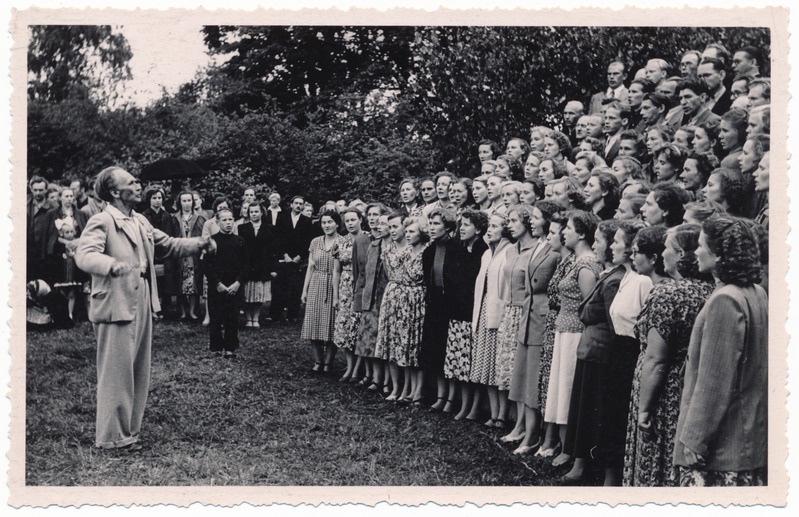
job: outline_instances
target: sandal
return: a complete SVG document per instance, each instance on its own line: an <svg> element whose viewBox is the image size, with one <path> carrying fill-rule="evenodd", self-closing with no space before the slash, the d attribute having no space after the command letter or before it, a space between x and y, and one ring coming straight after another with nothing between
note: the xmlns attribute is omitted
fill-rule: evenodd
<svg viewBox="0 0 799 517"><path fill-rule="evenodd" d="M441 412L443 408L443 406L439 407L437 407L441 401L447 400L443 397L437 397L437 398L436 402L432 405L430 407L431 410L437 412Z"/></svg>
<svg viewBox="0 0 799 517"><path fill-rule="evenodd" d="M373 382L368 386L367 390L372 391L380 391L380 385L377 383Z"/></svg>
<svg viewBox="0 0 799 517"><path fill-rule="evenodd" d="M370 385L370 383L371 379L369 377L365 376L362 379L356 383L360 386L365 386Z"/></svg>
<svg viewBox="0 0 799 517"><path fill-rule="evenodd" d="M311 372L314 373L318 373L322 372L322 370L323 364L319 362L315 362L313 367L311 368Z"/></svg>

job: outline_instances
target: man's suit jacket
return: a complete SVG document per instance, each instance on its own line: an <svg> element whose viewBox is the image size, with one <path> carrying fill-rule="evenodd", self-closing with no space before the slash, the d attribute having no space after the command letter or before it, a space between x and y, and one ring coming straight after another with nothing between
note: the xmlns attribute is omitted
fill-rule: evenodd
<svg viewBox="0 0 799 517"><path fill-rule="evenodd" d="M692 124L691 125L709 124L711 126L718 126L721 120L721 118L710 110L703 106L700 109L700 113L697 115L695 120L691 121L691 117L685 114L683 116L680 126Z"/></svg>
<svg viewBox="0 0 799 517"><path fill-rule="evenodd" d="M553 251L547 242L540 251L531 260L528 266L528 290L525 294L524 309L517 336L519 342L529 346L541 346L543 342L546 319L549 310L547 288L561 257L559 253Z"/></svg>
<svg viewBox="0 0 799 517"><path fill-rule="evenodd" d="M618 137L607 152L603 154L603 159L604 157L606 163L611 165L618 155L621 139Z"/></svg>
<svg viewBox="0 0 799 517"><path fill-rule="evenodd" d="M596 114L601 113L601 108L603 101L607 98L606 94L607 90L596 93L592 96L590 101L589 110L589 114ZM628 91L626 87L622 87L619 93L614 99L618 100L623 104L627 104L628 95Z"/></svg>
<svg viewBox="0 0 799 517"><path fill-rule="evenodd" d="M712 112L720 116L727 112L730 108L732 104L731 92L728 88L722 95L714 104L711 109Z"/></svg>
<svg viewBox="0 0 799 517"><path fill-rule="evenodd" d="M139 256L135 242L135 226L118 211L107 208L89 219L80 239L75 256L76 265L82 270L92 275L92 285L89 318L92 323L132 322L137 310L137 291L141 274ZM199 237L182 239L170 237L165 233L155 229L144 216L132 211L131 217L137 222L149 274L148 284L151 291L151 307L154 312L161 311L158 299L154 261L155 250L165 257L179 257L199 254L202 241ZM111 267L116 260L130 265L134 268L127 274L117 277L111 277Z"/></svg>
<svg viewBox="0 0 799 517"><path fill-rule="evenodd" d="M301 263L307 261L310 243L314 236L314 230L311 220L306 216L300 215L295 228L292 223L291 211L281 211L277 218L277 223L275 227L277 231L279 241L283 252L292 258L299 255L301 258Z"/></svg>

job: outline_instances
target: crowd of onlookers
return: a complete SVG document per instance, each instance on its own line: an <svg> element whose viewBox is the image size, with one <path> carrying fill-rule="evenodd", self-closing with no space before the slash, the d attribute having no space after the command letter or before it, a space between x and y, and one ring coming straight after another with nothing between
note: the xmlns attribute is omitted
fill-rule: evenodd
<svg viewBox="0 0 799 517"><path fill-rule="evenodd" d="M607 66L608 87L587 101L567 100L559 128L533 126L528 139L512 136L503 148L487 139L476 144L478 173L441 172L430 178L408 178L399 183L397 206L358 200L325 203L316 214L303 197L296 195L286 209L275 192L263 204L249 188L237 202L218 196L206 212L198 192L183 191L174 199L174 213L166 212L164 189L148 186L142 212L154 227L174 236L221 235L215 256L160 261L159 290L163 299L174 297L184 318L210 317L212 350L219 355L234 356L241 309L245 327L259 327L263 320L298 319L305 304L301 336L311 342L314 372L329 373L338 350L345 354L347 368L340 380L356 383L393 401L454 413L454 418L506 429L500 441L515 444L514 455L534 454L564 468L562 483L640 486L757 485L767 482L768 213L770 126L770 83L758 70L768 57L752 46L730 52L720 44L682 54L678 73L664 59L651 59L628 81L628 64L616 61ZM46 181L32 177L28 216L28 276L70 293L71 300L84 300L90 290L69 256L89 216L102 208L77 180L50 198ZM269 315L259 314L268 302Z"/></svg>

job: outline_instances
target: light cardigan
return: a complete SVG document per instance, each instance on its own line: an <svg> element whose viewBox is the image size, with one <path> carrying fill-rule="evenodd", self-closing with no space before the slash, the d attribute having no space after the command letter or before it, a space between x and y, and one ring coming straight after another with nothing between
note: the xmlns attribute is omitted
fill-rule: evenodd
<svg viewBox="0 0 799 517"><path fill-rule="evenodd" d="M489 248L483 255L481 259L481 267L475 282L475 292L472 325L472 331L476 332L483 300L483 293L486 293L485 303L486 307L486 328L491 329L498 329L505 306L505 302L500 299L500 287L502 283L502 270L507 258L506 254L511 245L509 241L502 239L494 252Z"/></svg>

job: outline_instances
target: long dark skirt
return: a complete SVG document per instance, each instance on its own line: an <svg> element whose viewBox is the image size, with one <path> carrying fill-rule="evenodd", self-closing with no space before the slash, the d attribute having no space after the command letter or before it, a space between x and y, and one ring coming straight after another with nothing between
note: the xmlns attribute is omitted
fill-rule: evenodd
<svg viewBox="0 0 799 517"><path fill-rule="evenodd" d="M419 366L431 375L443 375L444 369L449 322L449 316L446 310L447 302L443 295L443 290L437 286L428 290L428 302L426 306L422 340L419 356Z"/></svg>
<svg viewBox="0 0 799 517"><path fill-rule="evenodd" d="M604 397L602 414L601 433L599 444L602 461L606 468L623 469L626 440L627 423L632 392L632 385L640 347L639 342L634 338L629 337L617 336L610 349L609 360L607 366L607 381L603 391Z"/></svg>
<svg viewBox="0 0 799 517"><path fill-rule="evenodd" d="M592 459L597 459L598 449L602 433L601 427L602 423L603 406L605 402L604 394L607 384L608 365L603 363L590 362L578 359L576 363L574 379L570 402L567 430L564 448L564 452L577 458Z"/></svg>

